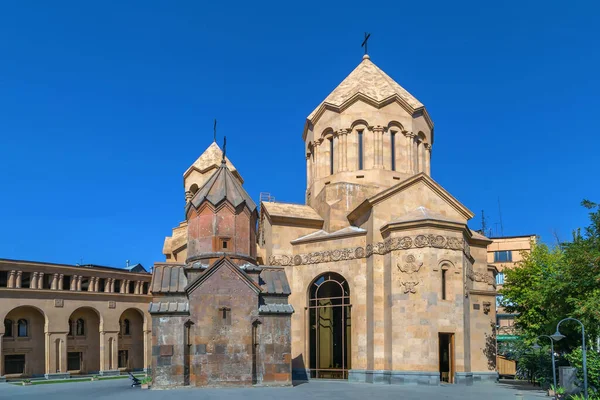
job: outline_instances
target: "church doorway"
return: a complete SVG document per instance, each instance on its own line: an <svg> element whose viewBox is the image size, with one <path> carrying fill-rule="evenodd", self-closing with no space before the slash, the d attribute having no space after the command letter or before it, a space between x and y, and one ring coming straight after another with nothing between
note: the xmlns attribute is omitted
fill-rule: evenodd
<svg viewBox="0 0 600 400"><path fill-rule="evenodd" d="M329 272L318 276L310 286L309 291L308 320L309 324L309 362L311 378L332 379L347 379L348 371L351 367L351 309L349 287L346 279L337 273Z"/></svg>
<svg viewBox="0 0 600 400"><path fill-rule="evenodd" d="M439 333L439 362L440 382L454 383L454 334L450 333Z"/></svg>

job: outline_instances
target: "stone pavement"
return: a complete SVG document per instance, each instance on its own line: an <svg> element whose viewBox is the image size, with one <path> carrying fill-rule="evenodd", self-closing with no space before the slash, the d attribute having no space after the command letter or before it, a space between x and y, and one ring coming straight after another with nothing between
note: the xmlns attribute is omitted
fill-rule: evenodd
<svg viewBox="0 0 600 400"><path fill-rule="evenodd" d="M172 399L176 396L177 400L232 400L236 399L253 400L374 400L387 399L410 400L436 400L440 399L457 400L469 399L500 400L519 400L518 393L523 394L523 400L540 400L546 397L544 392L522 385L508 383L475 385L470 387L454 385L428 386L359 384L333 381L313 381L292 387L280 388L233 388L225 389L215 388L160 390L144 390L130 387L130 381L125 379L92 382L78 382L59 384L35 385L25 387L8 384L0 384L0 399L21 400L79 400L87 398L97 400L163 400Z"/></svg>

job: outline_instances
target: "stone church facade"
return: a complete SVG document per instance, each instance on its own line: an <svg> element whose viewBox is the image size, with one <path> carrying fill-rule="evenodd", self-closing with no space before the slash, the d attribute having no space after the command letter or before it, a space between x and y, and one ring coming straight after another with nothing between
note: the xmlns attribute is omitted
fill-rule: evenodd
<svg viewBox="0 0 600 400"><path fill-rule="evenodd" d="M186 219L166 238L163 250L167 262L155 265L152 287L154 298L150 311L153 316L153 364L156 384L289 384L292 379L346 379L350 381L381 383L467 383L495 379L493 334L495 319L495 267L486 262L489 239L469 229L467 223L474 214L431 178L431 153L434 140L433 122L423 105L366 57L308 117L303 130L307 180L305 205L263 201L258 210L243 188L241 175L214 142L185 173ZM222 186L238 194L222 196ZM230 314L231 325L222 325Z"/></svg>

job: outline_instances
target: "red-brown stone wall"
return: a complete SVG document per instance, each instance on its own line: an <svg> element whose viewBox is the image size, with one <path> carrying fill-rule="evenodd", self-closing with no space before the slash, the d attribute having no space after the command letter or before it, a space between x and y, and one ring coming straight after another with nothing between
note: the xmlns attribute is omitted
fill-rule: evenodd
<svg viewBox="0 0 600 400"><path fill-rule="evenodd" d="M258 294L236 273L226 266L222 266L190 294L190 319L194 324L191 329L190 372L190 385L203 386L226 386L253 385L252 344L252 323L258 314ZM224 319L222 308L229 308Z"/></svg>

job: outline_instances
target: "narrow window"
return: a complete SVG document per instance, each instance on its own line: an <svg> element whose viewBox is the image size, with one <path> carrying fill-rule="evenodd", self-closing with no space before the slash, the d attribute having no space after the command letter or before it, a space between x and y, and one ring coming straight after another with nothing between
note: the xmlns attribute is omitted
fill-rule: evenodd
<svg viewBox="0 0 600 400"><path fill-rule="evenodd" d="M69 326L69 329L68 336L73 336L73 322L70 318L68 322Z"/></svg>
<svg viewBox="0 0 600 400"><path fill-rule="evenodd" d="M9 319L5 319L4 321L4 325L5 331L4 337L13 337L13 321Z"/></svg>
<svg viewBox="0 0 600 400"><path fill-rule="evenodd" d="M393 131L391 133L391 167L392 171L395 171L396 170L395 159L395 139L396 133L397 132Z"/></svg>
<svg viewBox="0 0 600 400"><path fill-rule="evenodd" d="M499 272L496 276L496 284L499 285L503 285L504 283L504 274L503 272Z"/></svg>
<svg viewBox="0 0 600 400"><path fill-rule="evenodd" d="M65 275L63 278L63 283L62 290L70 290L71 281L72 277L70 276Z"/></svg>
<svg viewBox="0 0 600 400"><path fill-rule="evenodd" d="M329 140L330 152L330 175L334 174L334 147L333 138L330 138Z"/></svg>
<svg viewBox="0 0 600 400"><path fill-rule="evenodd" d="M126 318L123 322L124 330L124 335L130 335L130 321L127 319Z"/></svg>
<svg viewBox="0 0 600 400"><path fill-rule="evenodd" d="M363 131L359 129L358 134L358 169L361 170L363 169Z"/></svg>
<svg viewBox="0 0 600 400"><path fill-rule="evenodd" d="M446 290L446 274L447 270L446 269L442 269L442 300L446 300L447 295Z"/></svg>
<svg viewBox="0 0 600 400"><path fill-rule="evenodd" d="M133 294L135 291L135 283L134 281L130 281L129 284L129 289L128 293Z"/></svg>
<svg viewBox="0 0 600 400"><path fill-rule="evenodd" d="M29 272L23 272L22 276L21 287L24 288L30 288L31 282L31 273Z"/></svg>
<svg viewBox="0 0 600 400"><path fill-rule="evenodd" d="M76 325L76 336L84 336L85 334L85 321L81 318L77 320Z"/></svg>
<svg viewBox="0 0 600 400"><path fill-rule="evenodd" d="M8 285L8 271L0 271L0 287L7 287Z"/></svg>
<svg viewBox="0 0 600 400"><path fill-rule="evenodd" d="M25 319L22 319L18 320L18 337L28 337L28 323Z"/></svg>
<svg viewBox="0 0 600 400"><path fill-rule="evenodd" d="M120 293L121 289L121 280L116 279L114 282L114 287L115 293Z"/></svg>

